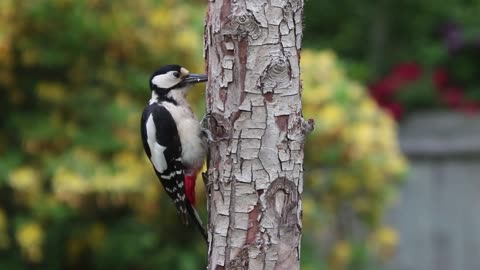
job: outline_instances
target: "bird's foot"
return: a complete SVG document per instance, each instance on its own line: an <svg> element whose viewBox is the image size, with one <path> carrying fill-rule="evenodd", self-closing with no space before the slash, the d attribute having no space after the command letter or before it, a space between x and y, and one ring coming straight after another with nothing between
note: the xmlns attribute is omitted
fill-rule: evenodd
<svg viewBox="0 0 480 270"><path fill-rule="evenodd" d="M201 130L202 135L209 141L207 142L216 142L216 141L213 137L213 135L211 131L209 129L209 119L213 117L211 113L207 113L202 119L200 122Z"/></svg>

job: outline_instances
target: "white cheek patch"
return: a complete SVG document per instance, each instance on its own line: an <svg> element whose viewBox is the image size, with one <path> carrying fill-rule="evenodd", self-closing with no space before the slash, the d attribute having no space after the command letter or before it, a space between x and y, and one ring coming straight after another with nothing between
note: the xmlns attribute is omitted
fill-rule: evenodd
<svg viewBox="0 0 480 270"><path fill-rule="evenodd" d="M179 82L179 79L175 77L170 73L168 73L164 74L158 75L152 78L151 82L155 85L160 88L169 88L175 85Z"/></svg>
<svg viewBox="0 0 480 270"><path fill-rule="evenodd" d="M154 167L157 171L161 173L167 169L167 164L166 159L164 153L166 147L158 144L156 140L156 127L154 123L152 114L151 113L147 120L146 124L147 138L147 142L151 152L151 161Z"/></svg>

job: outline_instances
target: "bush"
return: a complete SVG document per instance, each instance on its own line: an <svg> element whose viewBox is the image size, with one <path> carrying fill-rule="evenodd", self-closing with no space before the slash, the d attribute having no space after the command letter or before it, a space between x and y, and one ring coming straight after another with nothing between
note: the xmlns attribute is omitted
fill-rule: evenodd
<svg viewBox="0 0 480 270"><path fill-rule="evenodd" d="M343 69L335 54L331 51L327 50L317 52L306 49L302 54L302 71L304 110L305 117L313 117L317 126L309 138L305 149L306 161L306 195L303 202L305 217L305 239L311 239L324 244L323 256L328 259L329 265L334 269L369 269L362 266L376 259L386 259L393 251L398 240L394 230L382 224L383 214L394 196L397 187L406 171L406 161L399 149L396 138L396 123L389 115L383 112L369 96L364 87L345 76Z"/></svg>
<svg viewBox="0 0 480 270"><path fill-rule="evenodd" d="M189 230L179 226L175 211L164 194L144 154L139 138L139 119L143 107L149 98L148 79L152 70L165 63L181 63L194 71L203 71L202 48L203 13L198 11L201 6L181 2L145 0L139 1L61 1L55 0L23 1L4 0L0 4L0 105L3 111L0 125L0 239L1 269L83 269L87 268L110 269L151 269L155 268L194 269L205 261L204 245L193 229Z"/></svg>

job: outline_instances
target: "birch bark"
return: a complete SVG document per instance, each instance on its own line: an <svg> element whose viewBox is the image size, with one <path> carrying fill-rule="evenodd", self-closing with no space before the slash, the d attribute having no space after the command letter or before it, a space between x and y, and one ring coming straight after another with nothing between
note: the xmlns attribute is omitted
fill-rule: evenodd
<svg viewBox="0 0 480 270"><path fill-rule="evenodd" d="M209 216L208 232L209 236L208 269L299 269L301 230L301 195L303 187L303 152L305 133L312 128L312 123L303 121L301 110L301 89L299 65L302 31L303 0L211 0L209 3L205 35L205 53L209 78L207 96L208 127L213 139L209 146L208 181L207 185Z"/></svg>

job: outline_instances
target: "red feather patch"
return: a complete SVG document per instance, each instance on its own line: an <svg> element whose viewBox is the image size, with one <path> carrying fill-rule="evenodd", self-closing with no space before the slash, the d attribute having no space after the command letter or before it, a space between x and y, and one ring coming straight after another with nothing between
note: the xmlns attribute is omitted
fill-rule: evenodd
<svg viewBox="0 0 480 270"><path fill-rule="evenodd" d="M192 206L195 206L195 184L196 180L197 172L194 173L190 175L185 175L185 188L186 196L188 200Z"/></svg>

